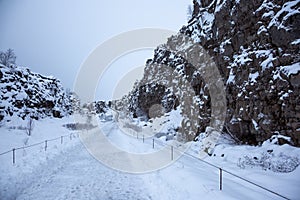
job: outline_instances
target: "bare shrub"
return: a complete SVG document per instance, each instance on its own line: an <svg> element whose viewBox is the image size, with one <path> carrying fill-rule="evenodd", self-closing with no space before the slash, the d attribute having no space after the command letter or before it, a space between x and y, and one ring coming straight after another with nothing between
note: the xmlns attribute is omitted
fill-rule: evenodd
<svg viewBox="0 0 300 200"><path fill-rule="evenodd" d="M34 119L30 117L28 119L27 125L25 130L27 135L30 136L32 135L32 132L34 128Z"/></svg>

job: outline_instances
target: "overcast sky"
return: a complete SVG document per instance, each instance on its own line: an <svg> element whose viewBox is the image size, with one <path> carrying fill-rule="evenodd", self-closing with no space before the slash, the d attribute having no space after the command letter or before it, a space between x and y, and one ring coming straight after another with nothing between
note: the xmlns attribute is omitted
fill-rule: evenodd
<svg viewBox="0 0 300 200"><path fill-rule="evenodd" d="M191 4L191 0L111 0L104 1L100 0L0 0L0 17L1 21L0 42L0 50L3 51L9 48L14 49L17 56L17 65L29 67L32 71L47 75L52 75L60 79L65 87L72 88L78 71L81 65L88 56L90 52L103 42L118 34L128 31L141 28L160 28L172 30L177 32L182 25L186 24L186 14L187 6ZM132 65L136 66L144 64L146 59L152 56L152 51L139 52L129 58L123 58L124 62L130 63L131 60L135 60ZM127 67L120 61L113 63L119 67ZM100 98L104 98L108 94L103 94ZM127 71L132 69L128 67Z"/></svg>

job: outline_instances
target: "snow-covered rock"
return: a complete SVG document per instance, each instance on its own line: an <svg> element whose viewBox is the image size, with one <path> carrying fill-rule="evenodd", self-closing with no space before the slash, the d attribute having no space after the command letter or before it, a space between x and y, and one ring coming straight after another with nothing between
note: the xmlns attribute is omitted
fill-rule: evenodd
<svg viewBox="0 0 300 200"><path fill-rule="evenodd" d="M202 46L214 60L222 77L226 89L227 111L224 131L229 132L242 142L250 144L259 144L275 134L285 135L291 137L293 145L300 146L300 74L299 66L300 62L299 49L300 21L299 0L284 1L272 0L261 0L255 1L241 0L237 1L219 0L195 0L193 14L187 25L180 30L178 35L170 37L166 44L160 45L155 51L153 59L148 60L144 73L144 77L140 82L139 88L135 88L131 94L130 108L137 115L148 115L147 111L155 104L162 103L167 91L171 91L170 95L174 95L173 102L180 100L186 93L177 93L168 87L159 91L157 84L164 85L171 82L175 85L181 86L183 81L189 81L194 90L194 96L197 100L197 108L192 108L198 113L198 125L196 137L199 133L204 131L211 121L211 99L207 84L203 79L203 74L198 72L182 57L171 51L175 49L179 51L184 47L189 50L189 42L183 40L181 34L186 36ZM177 72L177 76L169 76L170 70ZM151 86L146 90L142 88L146 85Z"/></svg>
<svg viewBox="0 0 300 200"><path fill-rule="evenodd" d="M9 121L14 115L23 119L30 117L37 119L49 116L60 118L69 114L72 112L72 101L76 99L74 95L70 92L65 92L59 80L53 77L48 77L32 72L27 68L16 66L8 66L0 65L0 121Z"/></svg>

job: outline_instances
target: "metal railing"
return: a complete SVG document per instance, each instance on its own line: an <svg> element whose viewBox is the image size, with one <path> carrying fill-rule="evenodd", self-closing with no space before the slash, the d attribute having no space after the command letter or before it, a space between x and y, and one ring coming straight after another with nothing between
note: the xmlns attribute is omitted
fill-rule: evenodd
<svg viewBox="0 0 300 200"><path fill-rule="evenodd" d="M77 133L69 133L71 134L63 135L61 136L56 138L45 140L42 142L37 143L29 145L26 145L21 147L13 148L10 150L0 153L0 156L11 153L12 151L12 164L15 164L16 162L16 151L20 150L24 150L30 148L41 145L43 145L44 152L45 150L46 152L49 146L49 142L54 141L55 141L59 140L61 145L62 144L64 143L64 138L69 138L69 140L73 140L71 139L75 137L76 136L77 138Z"/></svg>
<svg viewBox="0 0 300 200"><path fill-rule="evenodd" d="M204 160L189 153L185 151L183 151L176 147L163 142L160 140L153 138L152 139L152 146L153 150L155 148L155 144L157 144L161 146L169 146L170 148L170 156L172 161L174 158L174 150L178 151L179 152L183 155L187 156L201 162L214 168L219 170L219 190L222 190L223 188L223 173L226 173L239 179L268 192L281 198L289 200L289 198L283 195L269 189L259 184L245 178L232 172L221 167ZM142 138L144 144L145 140L144 135Z"/></svg>

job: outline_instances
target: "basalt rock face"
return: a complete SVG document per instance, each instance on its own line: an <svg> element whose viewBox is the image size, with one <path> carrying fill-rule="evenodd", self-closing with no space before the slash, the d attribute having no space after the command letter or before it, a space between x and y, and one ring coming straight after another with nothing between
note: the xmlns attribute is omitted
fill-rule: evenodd
<svg viewBox="0 0 300 200"><path fill-rule="evenodd" d="M195 0L193 14L187 25L180 30L179 34L184 35L203 47L213 59L223 80L226 93L226 117L223 131L231 133L234 137L242 142L250 144L258 144L276 134L290 136L294 145L300 146L300 55L299 51L300 43L300 2L296 0L291 1L269 0L256 0L252 1L244 0L231 1L227 0ZM162 81L165 69L170 68L183 76L172 77L175 84L184 79L190 82L193 88L198 107L193 109L199 110L198 125L198 131L204 130L211 120L211 101L207 85L200 74L183 58L173 53L169 49L176 49L176 45L183 45L178 41L179 35L169 38L167 44L159 46L155 51L154 58L147 62L144 77L140 83L144 85L149 82ZM130 106L135 113L138 109L147 110L151 105L148 99L149 93L157 99L163 100L165 93L160 91L152 93L155 89L143 91L135 87L135 97L139 100L132 101ZM175 94L175 101L180 94ZM161 64L161 70L156 66Z"/></svg>
<svg viewBox="0 0 300 200"><path fill-rule="evenodd" d="M63 117L73 112L72 104L72 100L76 98L70 93L66 93L59 80L53 77L48 77L32 72L26 68L15 66L8 66L0 65L0 121L5 121L9 120L14 116L24 119L28 117L36 119L47 117L47 116L59 118Z"/></svg>
<svg viewBox="0 0 300 200"><path fill-rule="evenodd" d="M132 98L131 102L135 102L133 103L137 105L136 107L130 107L131 110L134 111L134 117L145 117L148 119L152 117L152 113L154 116L156 111L156 115L160 115L158 110L153 110L157 107L154 105L162 105L165 110L165 112L170 112L172 108L176 107L175 104L175 99L173 95L168 91L164 85L160 85L160 84L155 83L153 84L149 84L141 85L135 92L134 97L139 97L137 98ZM156 108L158 109L160 108L158 107Z"/></svg>
<svg viewBox="0 0 300 200"><path fill-rule="evenodd" d="M231 133L244 142L256 144L265 140L274 134L283 134L291 137L296 145L300 146L300 126L299 109L300 101L299 96L300 90L296 80L300 79L299 49L300 23L299 1L251 1L242 0L238 1L225 1L195 2L194 6L199 8L198 13L194 13L194 18L190 21L190 25L181 30L201 43L215 59L220 71L224 75L228 104L228 111L225 125Z"/></svg>

